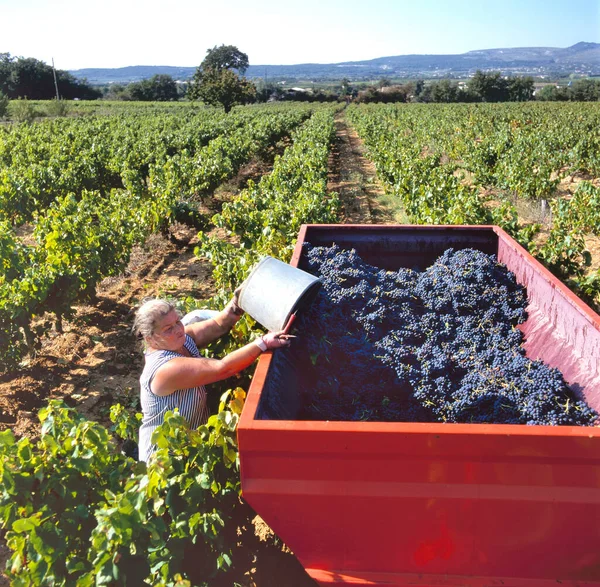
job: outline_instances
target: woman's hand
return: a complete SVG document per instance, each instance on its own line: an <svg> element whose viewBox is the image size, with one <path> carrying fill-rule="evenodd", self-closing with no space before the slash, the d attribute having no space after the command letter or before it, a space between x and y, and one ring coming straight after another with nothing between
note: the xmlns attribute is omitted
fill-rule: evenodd
<svg viewBox="0 0 600 587"><path fill-rule="evenodd" d="M261 340L266 347L266 350L272 350L280 348L290 346L291 340L295 336L286 334L282 331L277 332L270 332L262 336L259 340Z"/></svg>
<svg viewBox="0 0 600 587"><path fill-rule="evenodd" d="M230 314L232 314L238 317L235 321L239 320L239 318L244 312L239 305L239 296L242 289L240 285L234 292L233 298L229 301L224 310Z"/></svg>

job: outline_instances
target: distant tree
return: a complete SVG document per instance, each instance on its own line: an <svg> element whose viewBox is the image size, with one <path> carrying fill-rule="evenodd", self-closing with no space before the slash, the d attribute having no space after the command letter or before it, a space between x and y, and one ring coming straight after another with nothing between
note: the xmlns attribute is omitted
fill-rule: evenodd
<svg viewBox="0 0 600 587"><path fill-rule="evenodd" d="M420 79L415 82L414 87L414 94L415 98L418 98L421 94L423 90L424 86L424 80Z"/></svg>
<svg viewBox="0 0 600 587"><path fill-rule="evenodd" d="M244 78L240 78L236 73L228 69L219 70L209 69L202 73L201 81L192 86L188 94L192 98L199 98L204 102L211 105L220 106L224 108L225 112L229 112L234 105L241 104L250 103L254 101L256 94L256 89L253 84Z"/></svg>
<svg viewBox="0 0 600 587"><path fill-rule="evenodd" d="M382 88L379 93L382 102L386 103L390 103L407 102L410 90L410 87L407 85L401 85L397 84Z"/></svg>
<svg viewBox="0 0 600 587"><path fill-rule="evenodd" d="M173 78L169 75L163 74L159 74L152 77L150 80L155 100L160 101L173 101L178 99L178 93L177 84Z"/></svg>
<svg viewBox="0 0 600 587"><path fill-rule="evenodd" d="M79 79L64 70L56 70L58 89L59 87L59 95L65 99L72 99L76 98L84 100L94 100L99 98L103 95L98 89L89 85L86 79ZM55 95L55 91L48 99L54 99Z"/></svg>
<svg viewBox="0 0 600 587"><path fill-rule="evenodd" d="M389 78L384 77L379 80L378 85L379 88L382 88L391 86L392 84Z"/></svg>
<svg viewBox="0 0 600 587"><path fill-rule="evenodd" d="M465 87L459 87L459 92L458 101L465 103L476 103L481 101L480 96L471 90L468 85Z"/></svg>
<svg viewBox="0 0 600 587"><path fill-rule="evenodd" d="M11 57L9 53L1 53L0 58L0 90L12 99L22 98L37 99L52 99L56 97L56 90L54 80L54 73L52 67L43 62L33 58ZM88 85L85 80L79 80L69 73L62 70L56 70L57 83L60 97L69 99L77 97L83 99L94 99L100 97L101 93Z"/></svg>
<svg viewBox="0 0 600 587"><path fill-rule="evenodd" d="M12 64L10 53L0 53L0 90L3 94L8 95L9 84Z"/></svg>
<svg viewBox="0 0 600 587"><path fill-rule="evenodd" d="M364 103L377 102L388 103L407 102L410 89L409 85L393 85L379 89L374 86L371 86L364 90L359 91L355 100L358 103Z"/></svg>
<svg viewBox="0 0 600 587"><path fill-rule="evenodd" d="M103 86L101 90L103 95L103 99L108 100L130 100L131 97L128 91L128 86L121 84L116 83Z"/></svg>
<svg viewBox="0 0 600 587"><path fill-rule="evenodd" d="M148 80L142 80L138 82L133 82L127 85L126 90L126 95L125 99L129 100L138 101L152 101L151 93L149 85Z"/></svg>
<svg viewBox="0 0 600 587"><path fill-rule="evenodd" d="M127 91L131 100L142 101L174 101L178 99L179 95L176 83L170 75L162 74L156 74L152 78L129 84Z"/></svg>
<svg viewBox="0 0 600 587"><path fill-rule="evenodd" d="M547 85L536 91L535 98L536 100L545 101L567 101L569 97L566 87L558 87L558 88L554 85Z"/></svg>
<svg viewBox="0 0 600 587"><path fill-rule="evenodd" d="M473 78L472 77L468 84L469 91L478 96L482 102L501 102L508 100L508 81L502 77L500 72L495 72L485 73L478 69Z"/></svg>
<svg viewBox="0 0 600 587"><path fill-rule="evenodd" d="M459 90L457 82L453 82L447 79L445 79L435 82L431 86L431 101L435 102L450 103L459 102Z"/></svg>
<svg viewBox="0 0 600 587"><path fill-rule="evenodd" d="M222 45L208 50L207 55L196 71L188 91L188 97L192 99L200 99L208 104L222 106L228 113L234 105L253 102L256 97L256 88L250 81L242 77L249 65L248 56L233 46Z"/></svg>
<svg viewBox="0 0 600 587"><path fill-rule="evenodd" d="M381 95L375 87L371 86L363 90L359 91L355 99L355 102L360 103L368 103L377 102L381 101L380 97Z"/></svg>
<svg viewBox="0 0 600 587"><path fill-rule="evenodd" d="M351 95L353 90L350 83L350 79L345 77L341 80L340 84L341 92L340 92L342 96L346 96Z"/></svg>
<svg viewBox="0 0 600 587"><path fill-rule="evenodd" d="M33 58L18 58L11 61L10 73L8 81L8 90L7 94L12 98L26 97L29 99L41 99L54 97L56 94L52 69L44 63Z"/></svg>
<svg viewBox="0 0 600 587"><path fill-rule="evenodd" d="M248 56L233 45L222 45L208 50L206 56L201 65L202 70L211 69L217 70L230 69L236 70L243 76L249 66Z"/></svg>
<svg viewBox="0 0 600 587"><path fill-rule="evenodd" d="M512 77L508 79L508 100L517 102L533 100L534 95L534 81L532 77Z"/></svg>
<svg viewBox="0 0 600 587"><path fill-rule="evenodd" d="M600 81L589 79L582 79L574 82L572 84L568 89L569 99L575 101L598 101L600 98Z"/></svg>

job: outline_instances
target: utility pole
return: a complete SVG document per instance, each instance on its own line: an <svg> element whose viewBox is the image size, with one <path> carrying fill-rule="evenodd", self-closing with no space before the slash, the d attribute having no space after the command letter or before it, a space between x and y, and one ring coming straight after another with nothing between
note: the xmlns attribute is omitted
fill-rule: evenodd
<svg viewBox="0 0 600 587"><path fill-rule="evenodd" d="M52 59L52 65L54 80L55 87L56 93L56 97L57 101L61 99L60 98L58 88L56 73L54 63L53 57Z"/></svg>

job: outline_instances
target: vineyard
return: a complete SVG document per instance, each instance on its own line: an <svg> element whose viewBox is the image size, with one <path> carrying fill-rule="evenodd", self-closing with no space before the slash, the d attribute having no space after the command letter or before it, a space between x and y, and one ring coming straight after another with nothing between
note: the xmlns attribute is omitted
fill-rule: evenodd
<svg viewBox="0 0 600 587"><path fill-rule="evenodd" d="M457 105L429 109L416 105L410 108L379 106L351 108L348 117L363 139L387 191L400 201L409 222L416 224L498 224L519 241L552 271L592 304L600 303L600 281L598 255L594 266L591 251L598 251L600 176L598 117L600 112L596 105L578 104L548 108L541 104L499 106L484 104L475 106ZM550 213L542 217L531 212L547 207Z"/></svg>
<svg viewBox="0 0 600 587"><path fill-rule="evenodd" d="M272 567L261 574L260 541L254 536L253 513L240 501L235 429L250 374L213 386L214 416L199 431L189 431L176 415L165 422L156 459L146 467L121 453L122 442L136 440L137 380L142 362L131 333L132 309L147 294L172 297L183 312L199 307L221 308L262 254L288 261L301 223L390 222L397 220L417 224L499 224L596 310L600 307L600 107L594 104L356 105L273 104L235 108L230 114L190 104L95 106L82 103L74 116L0 127L0 383L0 520L10 552L7 574L14 585L83 585L134 584L144 579L154 585L269 585L278 578ZM230 335L206 349L205 356L221 356L256 336L260 328L246 315ZM375 166L377 177L368 175L363 164L350 167L343 157L359 157L340 137L345 133L364 146L364 154ZM374 199L372 186L381 183L386 207ZM167 269L186 258L185 270L168 274ZM101 360L91 361L95 348L107 350ZM76 333L85 333L87 342L79 348ZM110 307L100 325L97 310ZM307 579L297 568L297 586ZM94 397L94 383L105 391ZM124 375L117 386L112 375ZM274 537L269 544L282 552Z"/></svg>

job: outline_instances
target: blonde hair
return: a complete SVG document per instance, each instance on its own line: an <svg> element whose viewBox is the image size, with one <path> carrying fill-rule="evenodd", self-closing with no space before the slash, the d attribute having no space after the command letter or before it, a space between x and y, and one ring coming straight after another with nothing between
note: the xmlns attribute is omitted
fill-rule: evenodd
<svg viewBox="0 0 600 587"><path fill-rule="evenodd" d="M134 333L143 338L151 337L159 319L165 316L174 310L181 319L181 312L171 302L160 299L148 299L143 301L136 313L133 328Z"/></svg>

